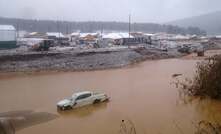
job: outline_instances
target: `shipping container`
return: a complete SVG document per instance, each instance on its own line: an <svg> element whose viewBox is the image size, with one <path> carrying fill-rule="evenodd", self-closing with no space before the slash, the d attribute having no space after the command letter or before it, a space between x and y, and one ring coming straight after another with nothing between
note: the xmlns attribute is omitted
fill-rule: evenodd
<svg viewBox="0 0 221 134"><path fill-rule="evenodd" d="M18 47L16 45L16 28L15 30L14 26L10 25L0 25L0 49L9 49Z"/></svg>

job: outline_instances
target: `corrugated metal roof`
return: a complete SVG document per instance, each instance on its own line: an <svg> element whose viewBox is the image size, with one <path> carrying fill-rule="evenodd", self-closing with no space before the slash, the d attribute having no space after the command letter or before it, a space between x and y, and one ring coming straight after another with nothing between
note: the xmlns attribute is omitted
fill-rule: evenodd
<svg viewBox="0 0 221 134"><path fill-rule="evenodd" d="M15 27L11 25L0 25L0 30L9 30L14 31L15 29Z"/></svg>
<svg viewBox="0 0 221 134"><path fill-rule="evenodd" d="M100 35L97 33L80 33L80 38L83 38L89 35L94 36Z"/></svg>
<svg viewBox="0 0 221 134"><path fill-rule="evenodd" d="M116 39L129 38L129 33L107 33L109 34L104 34L103 37L104 38ZM130 38L134 38L131 34L130 37Z"/></svg>

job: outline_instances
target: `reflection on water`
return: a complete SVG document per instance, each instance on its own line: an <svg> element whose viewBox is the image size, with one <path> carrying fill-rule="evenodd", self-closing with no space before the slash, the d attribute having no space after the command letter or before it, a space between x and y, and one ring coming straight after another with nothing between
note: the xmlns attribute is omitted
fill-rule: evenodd
<svg viewBox="0 0 221 134"><path fill-rule="evenodd" d="M107 108L108 102L101 102L103 103L99 103L95 104L82 107L74 109L63 111L59 110L59 109L57 110L59 114L63 117L69 118L74 117L81 118L89 116L91 116L93 113L103 109Z"/></svg>
<svg viewBox="0 0 221 134"><path fill-rule="evenodd" d="M198 102L195 108L197 112L198 112L202 119L213 122L220 122L221 120L220 121L221 117L221 102L216 100L213 100L208 99L199 101Z"/></svg>
<svg viewBox="0 0 221 134"><path fill-rule="evenodd" d="M58 117L56 115L44 112L35 112L28 110L24 111L12 111L8 112L0 113L0 134L14 134L16 131L29 127L39 124L47 122L52 120Z"/></svg>
<svg viewBox="0 0 221 134"><path fill-rule="evenodd" d="M37 111L44 111L55 114L59 114L60 118L52 121L27 128L17 132L17 134L37 134L41 133L64 134L71 134L75 133L80 134L118 134L122 119L123 120L130 120L134 123L137 133L141 134L145 133L158 134L156 133L171 134L176 134L181 132L176 128L179 128L184 133L192 133L195 129L192 122L198 123L201 120L213 120L221 121L220 112L221 103L216 101L208 101L200 102L196 100L187 104L177 103L179 96L179 91L170 83L175 79L172 78L173 74L184 74L178 77L188 77L192 76L197 61L193 60L175 59L170 59L168 60L148 61L138 65L127 68L110 70L86 72L71 72L35 75L29 75L8 77L2 76L0 79L0 113L6 111L26 109L33 109ZM80 89L105 92L112 98L110 102L86 107L58 113L56 106L56 103L63 98L70 96Z"/></svg>

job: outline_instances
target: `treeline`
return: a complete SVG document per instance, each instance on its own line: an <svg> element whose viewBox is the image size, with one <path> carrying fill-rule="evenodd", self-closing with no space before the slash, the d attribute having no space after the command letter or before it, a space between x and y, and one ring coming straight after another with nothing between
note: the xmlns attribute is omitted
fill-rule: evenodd
<svg viewBox="0 0 221 134"><path fill-rule="evenodd" d="M115 31L128 32L129 26L129 24L124 22L78 22L62 21L42 20L31 20L23 19L5 18L1 17L0 20L0 24L3 24L14 25L17 30L24 30L30 32L60 32L68 34L74 32L79 31L84 32L111 31ZM204 31L196 27L183 28L181 27L169 25L163 25L151 23L132 23L131 26L131 31L134 32L144 32L149 33L164 32L172 34L189 34L194 35L192 34L201 35L206 35L206 31Z"/></svg>

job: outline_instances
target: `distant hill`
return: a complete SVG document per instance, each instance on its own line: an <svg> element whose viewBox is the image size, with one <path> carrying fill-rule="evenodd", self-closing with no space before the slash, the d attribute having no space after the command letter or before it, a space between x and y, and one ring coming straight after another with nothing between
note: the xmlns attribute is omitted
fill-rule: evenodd
<svg viewBox="0 0 221 134"><path fill-rule="evenodd" d="M206 31L208 35L214 35L221 34L221 11L216 11L218 12L213 12L208 14L192 17L174 21L167 23L168 24L175 25L183 27L190 27L188 26L199 27L201 29L205 30Z"/></svg>
<svg viewBox="0 0 221 134"><path fill-rule="evenodd" d="M87 32L108 31L115 31L128 32L128 30L129 24L125 22L76 22L62 21L42 20L29 20L25 19L7 18L0 17L0 24L4 24L13 25L19 30L24 30L30 32L55 32L70 33L76 31ZM179 27L177 26L167 25L163 25L151 23L134 23L132 24L131 25L131 31L134 32L145 32L149 33L164 32L174 34L193 34L202 35L207 34L203 31L196 27L186 28Z"/></svg>

